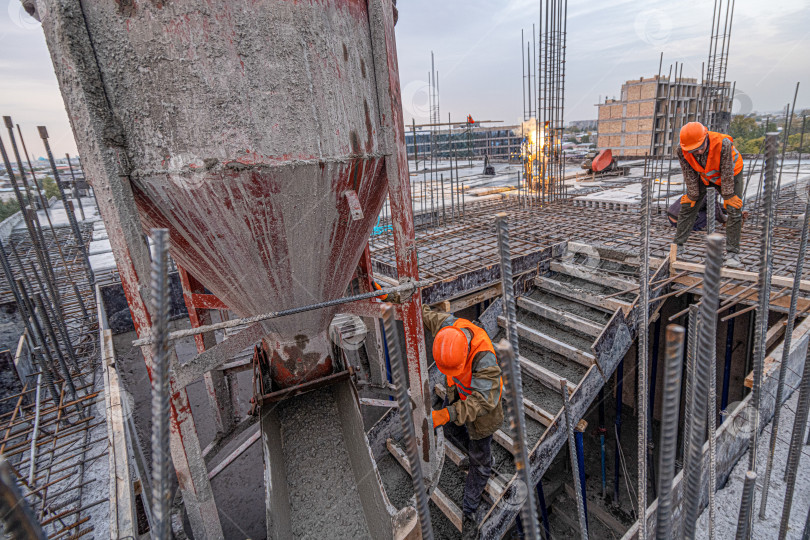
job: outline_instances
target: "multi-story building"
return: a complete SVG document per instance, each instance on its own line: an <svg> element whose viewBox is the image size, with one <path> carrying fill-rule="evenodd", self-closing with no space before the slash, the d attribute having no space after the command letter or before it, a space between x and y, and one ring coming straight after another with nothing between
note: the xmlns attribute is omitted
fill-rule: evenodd
<svg viewBox="0 0 810 540"><path fill-rule="evenodd" d="M655 77L628 81L622 85L620 99L608 99L598 105L598 146L599 150L609 148L618 156L669 155L673 152L672 141L678 139L672 135L677 134L681 126L687 122L700 119L702 95L710 92L701 92L701 84L694 78L677 78L670 82L668 77ZM724 95L713 88L712 95ZM721 89L728 90L728 82Z"/></svg>

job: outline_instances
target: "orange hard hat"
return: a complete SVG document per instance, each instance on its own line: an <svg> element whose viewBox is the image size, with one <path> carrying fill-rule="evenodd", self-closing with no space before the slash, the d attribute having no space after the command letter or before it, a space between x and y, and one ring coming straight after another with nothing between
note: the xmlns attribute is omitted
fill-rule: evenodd
<svg viewBox="0 0 810 540"><path fill-rule="evenodd" d="M702 145L708 132L707 128L701 122L689 122L682 127L680 131L680 145L682 150L686 152L694 150Z"/></svg>
<svg viewBox="0 0 810 540"><path fill-rule="evenodd" d="M433 343L433 356L437 367L445 376L454 377L463 373L468 353L468 344L466 334L459 328L452 326L448 326L443 328L437 333Z"/></svg>

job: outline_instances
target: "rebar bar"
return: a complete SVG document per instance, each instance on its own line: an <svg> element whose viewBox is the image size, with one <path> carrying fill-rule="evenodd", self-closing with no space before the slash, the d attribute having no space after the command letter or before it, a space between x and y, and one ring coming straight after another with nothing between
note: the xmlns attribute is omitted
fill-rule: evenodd
<svg viewBox="0 0 810 540"><path fill-rule="evenodd" d="M707 411L708 419L709 461L709 528L708 532L709 540L715 540L716 505L715 494L717 488L716 465L716 441L717 377L716 347L712 347L709 361L711 366L710 373L709 390ZM706 190L707 226L707 235L715 234L715 218L716 190L710 185ZM717 317L711 316L715 321ZM716 335L712 341L716 341Z"/></svg>
<svg viewBox="0 0 810 540"><path fill-rule="evenodd" d="M683 468L684 472L683 479L688 478L688 474L690 463L690 451L692 420L692 414L694 394L694 382L695 360L697 348L697 326L699 314L699 308L698 304L690 304L688 311L689 314L687 332L687 341L686 348L687 350L684 401L684 412L683 457L684 461Z"/></svg>
<svg viewBox="0 0 810 540"><path fill-rule="evenodd" d="M385 335L396 394L404 444L410 467L422 537L428 540L433 539L433 533L428 500L416 437L411 400L408 394L408 380L404 362L401 355L399 339L393 307L387 304L383 309L382 316Z"/></svg>
<svg viewBox="0 0 810 540"><path fill-rule="evenodd" d="M745 475L744 483L739 513L738 524L735 536L736 540L747 540L749 537L749 524L751 517L757 475L754 471L748 470Z"/></svg>
<svg viewBox="0 0 810 540"><path fill-rule="evenodd" d="M152 376L152 432L151 436L152 454L152 513L154 517L153 534L158 538L170 538L171 521L169 509L171 496L169 483L170 479L169 417L170 413L169 362L168 354L169 348L168 331L169 303L168 264L169 234L167 229L152 229L151 234L154 244L154 251L151 270L152 335L154 339L151 347L153 367Z"/></svg>
<svg viewBox="0 0 810 540"><path fill-rule="evenodd" d="M795 488L796 477L801 455L801 447L810 411L810 346L807 353L799 389L798 401L788 452L786 478L786 487L780 526L779 538L786 538Z"/></svg>
<svg viewBox="0 0 810 540"><path fill-rule="evenodd" d="M41 293L37 293L34 297L36 305L36 311L38 311L48 336L50 339L54 349L71 397L75 401L77 398L76 390L71 373L66 360L62 353L54 331L53 326L44 304ZM81 405L77 403L77 409L81 412ZM78 373L78 366L75 366L77 371ZM71 345L67 344L68 348Z"/></svg>
<svg viewBox="0 0 810 540"><path fill-rule="evenodd" d="M716 345L716 319L715 314L719 301L720 272L722 263L724 236L717 233L707 236L706 251L706 259L703 289L704 295L701 303L699 337L699 342L695 363L695 373L693 391L692 417L689 450L689 475L686 481L685 490L683 531L685 539L690 540L694 539L701 498L702 454L703 440L707 417L707 399L711 365L712 351Z"/></svg>
<svg viewBox="0 0 810 540"><path fill-rule="evenodd" d="M55 182L59 190L61 199L76 240L78 249L84 263L88 279L92 287L95 283L95 276L89 261L86 247L74 213L72 207L68 202L56 165L48 140L48 133L45 126L38 126L38 130L47 154L49 162L51 166Z"/></svg>
<svg viewBox="0 0 810 540"><path fill-rule="evenodd" d="M658 506L656 522L656 539L661 540L667 540L671 538L672 522L672 486L675 469L675 462L679 425L678 421L680 402L682 363L685 331L683 327L671 324L666 327L666 342L664 376L661 416L660 448L658 476Z"/></svg>
<svg viewBox="0 0 810 540"><path fill-rule="evenodd" d="M791 347L792 335L794 328L801 281L810 225L810 194L807 194L802 231L796 263L790 303L785 330L781 362L778 377L774 415L772 423L766 467L763 483L761 504L759 514L759 519L765 519L766 509L776 443L778 434L781 412L781 407L784 397L785 376Z"/></svg>
<svg viewBox="0 0 810 540"><path fill-rule="evenodd" d="M643 177L641 187L641 225L642 247L640 277L640 297L639 301L640 317L638 334L639 338L638 369L638 460L639 540L647 539L646 510L647 506L648 426L648 408L649 404L647 366L649 358L649 277L650 229L650 178Z"/></svg>
<svg viewBox="0 0 810 540"><path fill-rule="evenodd" d="M0 457L0 515L3 521L5 533L12 539L45 540L46 538L34 514L12 477L10 466L5 458Z"/></svg>
<svg viewBox="0 0 810 540"><path fill-rule="evenodd" d="M519 355L515 299L514 294L510 248L509 225L505 214L497 214L496 221L503 295L506 316L509 345L499 344L496 351L505 380L504 387L511 431L514 438L514 458L516 473L524 484L526 491L524 504L521 508L521 519L524 530L531 538L539 538L539 529L534 498L534 491L529 466L522 392L521 367L516 359Z"/></svg>
<svg viewBox="0 0 810 540"><path fill-rule="evenodd" d="M73 169L69 154L66 152L65 156L67 160L71 176L73 183L73 190L74 196L78 204L79 208L82 217L82 221L86 219L83 207L79 193L75 175Z"/></svg>
<svg viewBox="0 0 810 540"><path fill-rule="evenodd" d="M573 413L570 409L568 389L568 381L565 379L560 379L560 386L561 392L563 399L563 406L565 418L568 441L569 453L574 483L574 488L576 499L581 536L583 540L587 540L588 536L588 530L587 521L582 494L582 488L578 469L576 443L574 437L574 422Z"/></svg>
<svg viewBox="0 0 810 540"><path fill-rule="evenodd" d="M430 285L433 281L425 280L412 282L408 282L392 287L383 288L369 292L308 305L275 312L270 312L250 317L238 319L232 319L221 322L184 330L174 331L168 334L171 341L212 331L238 327L272 319L324 308L388 295L394 293L409 293ZM132 341L132 345L138 347L151 344L153 340L152 335Z"/></svg>
<svg viewBox="0 0 810 540"><path fill-rule="evenodd" d="M759 430L762 375L766 350L767 330L771 286L772 256L772 241L774 225L773 212L774 203L773 198L775 179L776 153L778 141L778 133L767 133L765 144L765 174L763 190L764 202L764 220L760 245L760 266L758 278L758 289L759 293L754 347L752 396L753 418L749 444L749 470L756 472L757 468L756 462Z"/></svg>

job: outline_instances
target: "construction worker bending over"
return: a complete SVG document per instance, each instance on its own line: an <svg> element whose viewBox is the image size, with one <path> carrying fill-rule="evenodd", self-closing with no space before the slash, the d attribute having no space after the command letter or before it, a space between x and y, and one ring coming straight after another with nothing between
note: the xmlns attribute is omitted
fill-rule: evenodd
<svg viewBox="0 0 810 540"><path fill-rule="evenodd" d="M743 161L741 155L736 149L730 136L710 131L699 122L689 122L680 129L680 145L677 151L686 187L686 193L681 199L681 205L674 242L677 246L679 255L692 230L706 194L706 188L711 185L718 189L728 216L726 224L726 252L725 265L732 268L742 268L739 256L740 239L742 224L742 200L744 185L742 177Z"/></svg>
<svg viewBox="0 0 810 540"><path fill-rule="evenodd" d="M455 317L448 313L433 311L427 306L423 306L423 319L427 328L434 336L432 351L437 368L446 376L447 390L443 408L432 412L434 428L444 425L445 437L467 453L469 470L464 488L462 539L467 540L477 538L477 523L474 517L492 469L491 445L494 433L501 427L504 417L501 401L502 389L501 372L491 340L485 331L468 320Z"/></svg>

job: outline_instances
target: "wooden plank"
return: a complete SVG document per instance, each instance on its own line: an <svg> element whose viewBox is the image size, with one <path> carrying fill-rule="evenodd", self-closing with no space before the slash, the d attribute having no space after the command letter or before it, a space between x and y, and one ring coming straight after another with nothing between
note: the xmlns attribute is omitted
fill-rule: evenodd
<svg viewBox="0 0 810 540"><path fill-rule="evenodd" d="M558 281L543 276L539 276L533 279L536 286L542 290L558 295L613 314L617 309L630 310L631 304L627 302L613 298L608 298L579 289L576 289Z"/></svg>
<svg viewBox="0 0 810 540"><path fill-rule="evenodd" d="M775 323L768 331L766 335L766 350L770 348L774 343L784 335L788 318L789 317L785 316Z"/></svg>
<svg viewBox="0 0 810 540"><path fill-rule="evenodd" d="M547 427L553 423L555 417L549 412L537 405L533 402L526 398L523 398L525 414L540 423L544 426Z"/></svg>
<svg viewBox="0 0 810 540"><path fill-rule="evenodd" d="M534 343L576 362L586 367L590 367L594 363L595 357L591 354L553 338L522 323L517 323L517 327L518 335L527 339ZM505 327L506 323L505 318L499 317L498 321L500 326Z"/></svg>
<svg viewBox="0 0 810 540"><path fill-rule="evenodd" d="M485 301L500 296L502 293L502 285L499 281L498 283L469 295L447 301L446 312L453 313L457 312Z"/></svg>
<svg viewBox="0 0 810 540"><path fill-rule="evenodd" d="M462 531L462 511L437 485L434 489L431 495L431 499L454 525L458 531ZM410 476L411 473L410 464L404 452L392 439L388 439L386 445L389 451Z"/></svg>
<svg viewBox="0 0 810 540"><path fill-rule="evenodd" d="M525 297L517 297L517 306L519 307L562 326L572 329L595 338L599 336L603 329L603 325L594 322L565 311L559 310Z"/></svg>
<svg viewBox="0 0 810 540"><path fill-rule="evenodd" d="M755 305L758 301L758 295L755 289L748 289L748 285L739 285L724 288L720 298L724 300L741 293L737 299L739 304L748 305ZM785 313L789 310L790 302L790 295L786 295L772 299L770 303L771 309ZM702 282L702 278L694 276L682 276L674 279L672 283L681 285L685 287L689 287ZM810 299L801 297L797 299L797 313L799 313L810 310ZM702 294L702 287L699 285L690 291L696 294Z"/></svg>
<svg viewBox="0 0 810 540"><path fill-rule="evenodd" d="M582 279L604 286L610 287L620 291L639 286L637 282L629 279L613 276L603 272L599 273L586 266L566 263L558 261L551 261L550 268L553 272L557 272L577 278Z"/></svg>
<svg viewBox="0 0 810 540"><path fill-rule="evenodd" d="M741 281L758 282L758 273L723 267L721 271L721 278L735 279ZM676 272L682 270L704 274L704 265L695 263L682 262L676 260L671 266L671 272ZM773 286L784 287L792 287L794 280L792 277L782 276L772 276L771 282ZM810 280L801 280L800 285L800 290L810 292Z"/></svg>
<svg viewBox="0 0 810 540"><path fill-rule="evenodd" d="M562 378L558 375L550 370L527 359L519 355L519 359L523 372L527 374L542 384L555 391L559 391ZM569 395L575 391L576 387L571 381L567 381Z"/></svg>

